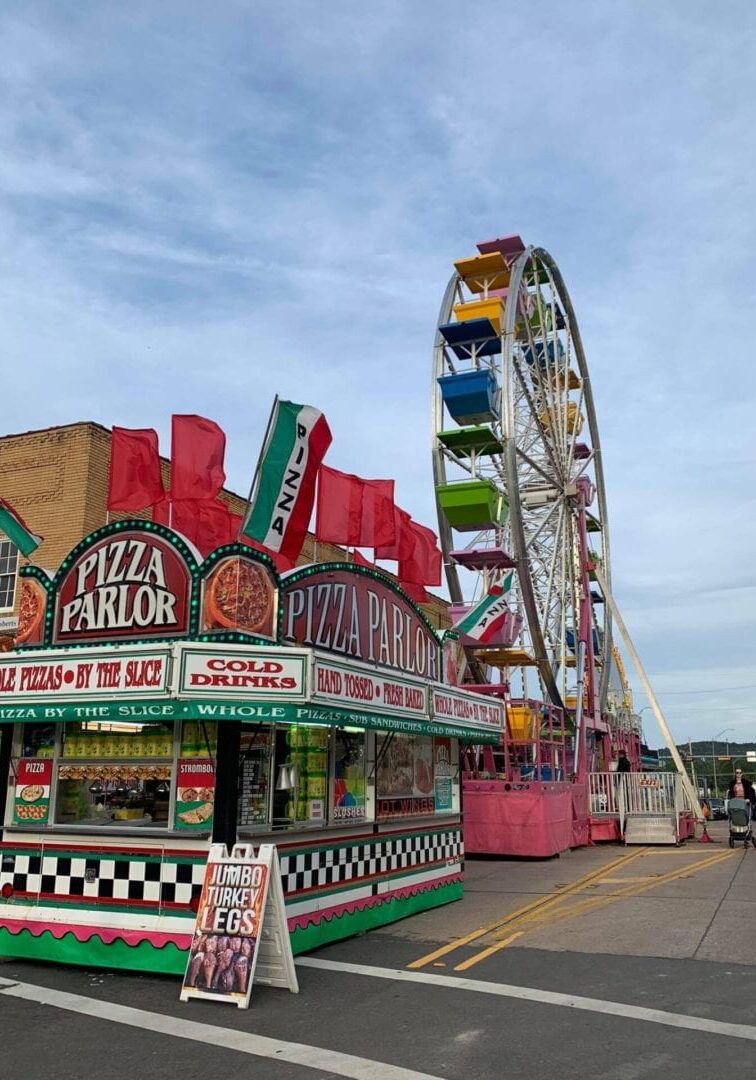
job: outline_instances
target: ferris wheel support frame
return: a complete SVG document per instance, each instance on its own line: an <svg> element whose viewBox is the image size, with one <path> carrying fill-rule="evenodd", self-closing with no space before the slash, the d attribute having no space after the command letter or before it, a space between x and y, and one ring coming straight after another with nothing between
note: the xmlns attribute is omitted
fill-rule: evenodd
<svg viewBox="0 0 756 1080"><path fill-rule="evenodd" d="M601 570L597 568L595 572L607 602L611 608L613 616L643 687L647 695L664 740L677 769L691 810L699 822L704 820L698 795L684 766L652 686L637 652L612 593Z"/></svg>

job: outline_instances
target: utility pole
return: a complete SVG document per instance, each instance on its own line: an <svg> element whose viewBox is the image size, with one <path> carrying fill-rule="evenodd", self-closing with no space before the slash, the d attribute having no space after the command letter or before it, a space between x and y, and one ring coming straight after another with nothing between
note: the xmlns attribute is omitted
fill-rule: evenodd
<svg viewBox="0 0 756 1080"><path fill-rule="evenodd" d="M717 776L716 759L714 749L714 740L712 740L712 757L713 773L714 795L716 797L718 797L718 787Z"/></svg>
<svg viewBox="0 0 756 1080"><path fill-rule="evenodd" d="M698 791L698 785L696 777L695 768L695 764L692 752L692 744L690 736L688 740L689 748L689 755L691 767L691 773L692 783L697 793Z"/></svg>

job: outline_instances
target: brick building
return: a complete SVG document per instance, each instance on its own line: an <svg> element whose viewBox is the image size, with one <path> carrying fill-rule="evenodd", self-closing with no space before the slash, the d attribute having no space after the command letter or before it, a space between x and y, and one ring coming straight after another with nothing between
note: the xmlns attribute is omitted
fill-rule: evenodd
<svg viewBox="0 0 756 1080"><path fill-rule="evenodd" d="M53 572L75 544L108 520L106 506L110 458L110 430L92 421L77 423L0 437L0 495L11 503L25 519L30 528L46 538L35 554L34 562ZM19 555L12 543L0 533L0 635L7 649L14 628L18 594L16 585ZM424 610L436 627L450 626L446 602L434 596ZM317 548L317 561L344 561L347 557L339 547L320 543ZM234 513L242 514L246 499L224 488L221 495ZM298 563L302 564L314 561L314 538L309 534ZM170 470L169 460L162 458L163 484L169 488ZM143 513L129 516L150 518L150 510ZM115 513L111 518L128 516Z"/></svg>

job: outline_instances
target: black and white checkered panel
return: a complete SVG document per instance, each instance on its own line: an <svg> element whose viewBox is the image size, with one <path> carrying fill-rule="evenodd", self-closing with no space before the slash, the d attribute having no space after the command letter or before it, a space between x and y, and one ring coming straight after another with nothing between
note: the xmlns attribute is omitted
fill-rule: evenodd
<svg viewBox="0 0 756 1080"><path fill-rule="evenodd" d="M284 894L288 895L314 888L354 882L377 875L418 868L426 865L460 859L463 853L461 834L459 830L432 832L393 838L389 836L350 846L291 853L281 852L281 865Z"/></svg>
<svg viewBox="0 0 756 1080"><path fill-rule="evenodd" d="M205 867L204 862L161 861L160 857L137 859L118 858L117 853L93 856L56 854L49 847L42 853L2 852L0 860L0 888L9 883L15 894L40 895L119 903L138 902L142 905L187 905L201 893ZM463 853L461 833L457 829L404 836L386 836L348 846L323 848L280 854L284 895L300 893L306 890L339 885L436 864L461 860Z"/></svg>
<svg viewBox="0 0 756 1080"><path fill-rule="evenodd" d="M0 889L8 882L14 893L78 898L102 901L141 901L159 906L166 904L187 906L201 891L205 867L203 863L163 862L158 858L141 860L102 856L80 857L66 854L56 855L48 850L42 854L3 852L0 861Z"/></svg>

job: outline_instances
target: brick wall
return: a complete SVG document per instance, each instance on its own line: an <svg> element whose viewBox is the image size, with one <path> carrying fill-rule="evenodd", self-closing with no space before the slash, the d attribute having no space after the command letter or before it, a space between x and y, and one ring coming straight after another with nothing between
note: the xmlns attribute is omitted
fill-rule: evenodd
<svg viewBox="0 0 756 1080"><path fill-rule="evenodd" d="M110 461L110 430L94 422L81 422L64 426L0 437L0 495L15 507L32 530L46 537L35 555L35 562L49 570L56 570L63 558L84 537L107 522L106 502ZM424 609L433 625L442 628L450 625L447 604L434 596ZM346 561L345 553L335 545L319 543L317 549L318 561ZM241 514L246 506L246 498L224 489L221 496L234 513ZM309 534L298 562L302 564L314 561L314 538ZM167 459L161 459L164 487L170 487L170 467ZM111 520L133 517L151 517L148 509L139 514L111 513Z"/></svg>

